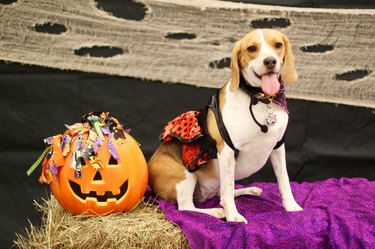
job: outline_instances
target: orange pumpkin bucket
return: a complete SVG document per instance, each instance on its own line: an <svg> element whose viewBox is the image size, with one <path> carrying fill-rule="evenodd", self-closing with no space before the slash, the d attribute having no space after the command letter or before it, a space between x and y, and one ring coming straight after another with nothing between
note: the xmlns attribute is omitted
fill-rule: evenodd
<svg viewBox="0 0 375 249"><path fill-rule="evenodd" d="M49 184L53 194L62 207L74 214L105 214L128 211L136 205L144 195L148 181L148 174L146 161L138 144L115 118L111 117L108 112L94 112L84 115L81 122L67 127L69 129L63 134L57 135L44 140L49 147L46 151L46 156L43 162L42 173L39 181ZM29 175L35 166L28 171Z"/></svg>

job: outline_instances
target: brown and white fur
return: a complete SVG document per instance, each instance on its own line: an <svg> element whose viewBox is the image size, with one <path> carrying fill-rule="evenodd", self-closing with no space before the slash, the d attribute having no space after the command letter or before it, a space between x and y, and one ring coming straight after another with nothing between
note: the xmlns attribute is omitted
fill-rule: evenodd
<svg viewBox="0 0 375 249"><path fill-rule="evenodd" d="M211 159L205 167L193 173L189 173L183 165L181 157L181 145L178 141L162 143L149 161L149 182L152 189L160 198L172 201L177 201L179 210L188 210L201 212L231 221L248 222L237 210L234 198L241 195L262 195L262 190L256 187L249 187L241 189L234 189L235 180L246 178L259 170L266 162L270 158L278 183L282 198L283 207L287 211L297 211L302 210L293 197L287 173L284 144L277 149L273 149L276 143L282 138L288 124L288 113L276 104L270 103L277 117L277 122L265 133L261 132L250 115L249 110L250 96L239 88L240 74L244 77L247 83L255 87L261 87L261 81L259 77L272 71L278 74L285 83L291 83L297 80L292 50L287 36L278 31L269 29L258 29L249 33L236 43L231 58L231 80L220 89L220 110L226 127L234 145L240 152L236 160L234 156L234 152L224 141L220 134L213 112L209 110L207 117L208 130L211 136L216 142L218 152L217 159ZM223 208L199 209L195 207L193 200L201 201L215 196L220 196L220 203ZM253 111L257 120L263 120L267 113L267 108L265 104L260 103L253 106ZM276 59L273 66L266 65L266 59L271 57Z"/></svg>

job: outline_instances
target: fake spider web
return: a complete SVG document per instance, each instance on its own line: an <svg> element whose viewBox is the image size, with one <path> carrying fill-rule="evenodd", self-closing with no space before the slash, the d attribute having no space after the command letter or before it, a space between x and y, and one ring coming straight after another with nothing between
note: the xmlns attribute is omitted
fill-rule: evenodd
<svg viewBox="0 0 375 249"><path fill-rule="evenodd" d="M274 27L287 34L291 41L297 62L298 82L287 87L287 97L370 107L375 108L375 55L374 51L375 35L375 10L363 9L319 9L256 5L210 0L140 0L132 3L136 8L141 9L141 15L132 15L127 18L119 18L101 9L99 4L93 0L16 0L11 4L0 4L0 60L56 68L134 77L171 83L183 83L198 86L218 88L228 81L230 73L228 66L233 43L255 27Z"/></svg>

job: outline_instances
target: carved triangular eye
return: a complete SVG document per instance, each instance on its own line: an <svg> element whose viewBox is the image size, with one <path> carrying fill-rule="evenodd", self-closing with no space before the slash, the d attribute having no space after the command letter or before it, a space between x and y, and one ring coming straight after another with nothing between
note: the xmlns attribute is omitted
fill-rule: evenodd
<svg viewBox="0 0 375 249"><path fill-rule="evenodd" d="M103 180L102 179L102 177L99 171L96 171L96 173L93 179L95 181Z"/></svg>
<svg viewBox="0 0 375 249"><path fill-rule="evenodd" d="M111 156L108 164L111 165L117 165L118 163L118 161L117 160L112 157L114 156Z"/></svg>

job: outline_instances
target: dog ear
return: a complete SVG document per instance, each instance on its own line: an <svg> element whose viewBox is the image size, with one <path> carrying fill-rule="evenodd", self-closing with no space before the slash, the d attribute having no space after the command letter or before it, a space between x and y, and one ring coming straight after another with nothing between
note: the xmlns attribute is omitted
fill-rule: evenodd
<svg viewBox="0 0 375 249"><path fill-rule="evenodd" d="M237 41L234 48L232 52L231 63L230 67L231 69L231 74L230 89L232 92L236 91L239 86L240 80L240 69L238 59L238 55L240 51L241 45L241 41Z"/></svg>
<svg viewBox="0 0 375 249"><path fill-rule="evenodd" d="M285 53L283 61L284 61L283 67L281 73L281 78L283 82L288 83L292 83L298 80L298 75L295 69L295 59L292 50L291 45L287 36L285 35L284 34L283 39L285 46Z"/></svg>

